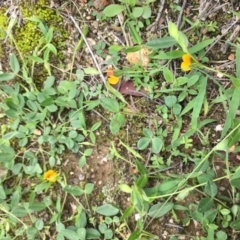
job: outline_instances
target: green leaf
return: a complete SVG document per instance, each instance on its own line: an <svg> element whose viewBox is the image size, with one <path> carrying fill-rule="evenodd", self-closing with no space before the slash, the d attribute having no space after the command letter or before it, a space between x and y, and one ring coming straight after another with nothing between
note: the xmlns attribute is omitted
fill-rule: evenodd
<svg viewBox="0 0 240 240"><path fill-rule="evenodd" d="M193 129L197 129L198 123L198 119L202 109L202 107L206 94L207 78L205 77L201 78L200 77L201 85L201 86L198 94L196 98L192 114L192 118L191 125Z"/></svg>
<svg viewBox="0 0 240 240"><path fill-rule="evenodd" d="M181 113L182 107L180 104L175 104L172 109L173 113L173 114L178 115Z"/></svg>
<svg viewBox="0 0 240 240"><path fill-rule="evenodd" d="M153 218L159 218L163 216L167 213L173 208L174 204L170 202L165 202L167 203L159 203L152 206L149 210L147 214L149 216Z"/></svg>
<svg viewBox="0 0 240 240"><path fill-rule="evenodd" d="M25 208L21 207L18 207L14 208L11 212L14 216L19 217L23 217L29 214L28 213L28 212Z"/></svg>
<svg viewBox="0 0 240 240"><path fill-rule="evenodd" d="M227 234L223 231L221 230L216 233L217 240L227 240L228 238Z"/></svg>
<svg viewBox="0 0 240 240"><path fill-rule="evenodd" d="M6 195L4 189L2 185L0 185L0 199L4 199L2 200L6 199Z"/></svg>
<svg viewBox="0 0 240 240"><path fill-rule="evenodd" d="M100 103L104 109L105 108L108 111L116 113L117 111L118 113L120 109L119 102L118 104L117 100L114 99L109 97L105 97L100 99Z"/></svg>
<svg viewBox="0 0 240 240"><path fill-rule="evenodd" d="M129 206L124 212L121 218L121 221L126 219L130 216L132 216L130 215L134 212L135 208L134 206Z"/></svg>
<svg viewBox="0 0 240 240"><path fill-rule="evenodd" d="M108 90L116 97L124 103L128 104L127 103L125 99L121 93L117 90L112 87L107 81L105 85Z"/></svg>
<svg viewBox="0 0 240 240"><path fill-rule="evenodd" d="M163 142L161 138L159 137L153 137L152 140L152 152L156 154L160 152L162 148L163 144Z"/></svg>
<svg viewBox="0 0 240 240"><path fill-rule="evenodd" d="M170 36L174 38L176 41L178 38L178 36L179 34L177 25L170 21L169 21L168 25L168 29Z"/></svg>
<svg viewBox="0 0 240 240"><path fill-rule="evenodd" d="M55 81L55 77L54 76L50 76L48 77L47 77L46 81L44 83L44 89L48 89L48 88L52 87Z"/></svg>
<svg viewBox="0 0 240 240"><path fill-rule="evenodd" d="M146 167L144 165L141 161L137 160L135 160L136 165L139 172L139 173L143 175L147 173Z"/></svg>
<svg viewBox="0 0 240 240"><path fill-rule="evenodd" d="M113 235L113 231L111 229L107 229L104 233L104 238L107 239L112 239Z"/></svg>
<svg viewBox="0 0 240 240"><path fill-rule="evenodd" d="M139 150L143 150L146 149L151 141L151 138L145 137L141 137L143 138L140 138L137 144L137 146Z"/></svg>
<svg viewBox="0 0 240 240"><path fill-rule="evenodd" d="M0 153L0 162L4 162L5 163L10 162L14 159L15 155L15 153L14 149L9 146L3 145L0 148L1 152Z"/></svg>
<svg viewBox="0 0 240 240"><path fill-rule="evenodd" d="M19 142L19 146L22 147L26 146L28 142L28 138L26 137L24 138L22 138Z"/></svg>
<svg viewBox="0 0 240 240"><path fill-rule="evenodd" d="M84 73L83 70L79 69L77 69L76 74L77 80L82 81L83 81L84 77Z"/></svg>
<svg viewBox="0 0 240 240"><path fill-rule="evenodd" d="M142 17L145 19L149 19L151 16L151 12L152 14L151 9L149 5L144 5L143 8L143 12Z"/></svg>
<svg viewBox="0 0 240 240"><path fill-rule="evenodd" d="M107 228L107 227L106 223L101 223L98 228L101 233L104 234L106 232Z"/></svg>
<svg viewBox="0 0 240 240"><path fill-rule="evenodd" d="M85 68L83 69L85 74L92 75L98 75L99 74L98 70L92 67L87 67L89 68Z"/></svg>
<svg viewBox="0 0 240 240"><path fill-rule="evenodd" d="M53 99L49 97L49 98L46 99L39 104L42 106L49 106L53 104L54 102L54 100Z"/></svg>
<svg viewBox="0 0 240 240"><path fill-rule="evenodd" d="M28 229L27 227L26 233L28 237L28 239L32 239L35 238L36 233L37 235L38 230L34 227L29 227Z"/></svg>
<svg viewBox="0 0 240 240"><path fill-rule="evenodd" d="M169 179L171 180L166 180L162 182L158 188L159 193L164 195L165 194L172 193L177 189L178 185L179 184L181 180L179 179Z"/></svg>
<svg viewBox="0 0 240 240"><path fill-rule="evenodd" d="M64 191L71 194L75 196L81 196L84 192L80 187L71 185L67 185L69 186L64 187Z"/></svg>
<svg viewBox="0 0 240 240"><path fill-rule="evenodd" d="M163 67L163 74L165 79L168 83L172 83L174 80L174 76L172 72L166 67Z"/></svg>
<svg viewBox="0 0 240 240"><path fill-rule="evenodd" d="M189 102L188 103L181 113L180 116L184 115L185 114L191 110L194 106L196 101L196 98L193 99Z"/></svg>
<svg viewBox="0 0 240 240"><path fill-rule="evenodd" d="M132 14L134 18L139 18L143 13L143 7L134 7L132 10Z"/></svg>
<svg viewBox="0 0 240 240"><path fill-rule="evenodd" d="M20 68L19 63L17 59L15 54L11 53L13 54L10 54L10 66L12 71L16 74L19 72Z"/></svg>
<svg viewBox="0 0 240 240"><path fill-rule="evenodd" d="M134 240L139 239L139 238L141 234L141 230L137 229L139 230L134 231L128 238L127 240Z"/></svg>
<svg viewBox="0 0 240 240"><path fill-rule="evenodd" d="M72 230L68 229L64 229L59 232L65 237L70 240L79 240L78 234Z"/></svg>
<svg viewBox="0 0 240 240"><path fill-rule="evenodd" d="M234 118L237 112L240 102L240 96L239 91L240 93L240 88L238 87L239 88L235 88L233 92L232 97L229 103L229 111L227 115L227 118L224 125L221 135L221 140L224 137L230 128L232 124Z"/></svg>
<svg viewBox="0 0 240 240"><path fill-rule="evenodd" d="M134 157L139 158L143 160L143 158L138 152L133 149L134 148L129 147L129 145L124 143L124 142L120 140L120 142L127 150L128 151L133 154Z"/></svg>
<svg viewBox="0 0 240 240"><path fill-rule="evenodd" d="M138 177L135 181L136 185L140 188L141 188L145 187L148 181L148 177L145 173L145 175L142 175Z"/></svg>
<svg viewBox="0 0 240 240"><path fill-rule="evenodd" d="M6 140L13 138L14 136L15 138L18 133L18 131L13 131L11 132L6 132L8 133L4 134L3 139L8 139Z"/></svg>
<svg viewBox="0 0 240 240"><path fill-rule="evenodd" d="M101 235L96 229L92 228L87 228L86 231L86 239L99 239Z"/></svg>
<svg viewBox="0 0 240 240"><path fill-rule="evenodd" d="M190 48L189 48L188 52L191 54L193 54L197 52L198 52L206 47L215 41L214 37L213 39L206 39Z"/></svg>
<svg viewBox="0 0 240 240"><path fill-rule="evenodd" d="M53 44L49 43L46 45L48 49L49 50L54 54L57 55L57 50L55 46Z"/></svg>
<svg viewBox="0 0 240 240"><path fill-rule="evenodd" d="M188 82L187 87L189 88L197 83L200 77L199 75L193 75L189 80L188 78Z"/></svg>
<svg viewBox="0 0 240 240"><path fill-rule="evenodd" d="M94 188L94 184L92 183L87 183L85 186L84 192L87 194L91 194Z"/></svg>
<svg viewBox="0 0 240 240"><path fill-rule="evenodd" d="M118 214L119 210L119 209L110 204L105 204L97 208L96 212L104 216L113 216Z"/></svg>
<svg viewBox="0 0 240 240"><path fill-rule="evenodd" d="M125 115L121 113L116 113L112 118L110 122L110 129L112 134L116 134L124 124L125 122Z"/></svg>
<svg viewBox="0 0 240 240"><path fill-rule="evenodd" d="M87 160L85 155L83 155L79 160L79 165L81 168L86 164L86 160Z"/></svg>
<svg viewBox="0 0 240 240"><path fill-rule="evenodd" d="M35 62L40 63L44 63L44 60L41 58L37 56L28 56L29 59Z"/></svg>
<svg viewBox="0 0 240 240"><path fill-rule="evenodd" d="M240 230L240 220L236 220L236 221L231 222L230 226L235 230L238 231Z"/></svg>
<svg viewBox="0 0 240 240"><path fill-rule="evenodd" d="M142 41L141 35L140 37L138 30L137 32L135 25L134 26L134 22L129 21L127 24L129 28L130 34L133 40L133 42L139 45L141 45Z"/></svg>
<svg viewBox="0 0 240 240"><path fill-rule="evenodd" d="M108 17L113 17L117 15L126 9L125 8L123 5L117 4L111 4L109 5L103 10L103 14L107 16Z"/></svg>
<svg viewBox="0 0 240 240"><path fill-rule="evenodd" d="M37 203L33 203L29 205L29 209L36 211L41 211L45 209L47 207L45 203L43 202L39 202Z"/></svg>
<svg viewBox="0 0 240 240"><path fill-rule="evenodd" d="M240 126L236 129L235 129L233 133L229 136L228 140L228 144L229 148L231 147L239 141L240 137Z"/></svg>
<svg viewBox="0 0 240 240"><path fill-rule="evenodd" d="M177 59L182 57L183 54L184 56L184 52L179 50L174 50L172 51L167 52L161 51L159 51L158 55L156 55L152 57L153 59L168 60ZM175 42L171 45L175 45L177 43L175 39L173 39L172 37L170 38L174 40L171 40ZM170 41L169 44L171 43Z"/></svg>
<svg viewBox="0 0 240 240"><path fill-rule="evenodd" d="M122 184L118 185L121 191L125 192L126 193L131 193L132 191L131 187L130 187L126 184Z"/></svg>
<svg viewBox="0 0 240 240"><path fill-rule="evenodd" d="M212 208L212 207L214 203L213 199L208 197L201 199L198 205L198 212L200 213L204 213Z"/></svg>
<svg viewBox="0 0 240 240"><path fill-rule="evenodd" d="M15 74L13 73L1 73L0 76L0 83L1 81L5 81L12 80L15 76Z"/></svg>
<svg viewBox="0 0 240 240"><path fill-rule="evenodd" d="M44 223L42 219L37 219L34 225L35 225L36 229L40 231L41 230L43 229L44 225Z"/></svg>
<svg viewBox="0 0 240 240"><path fill-rule="evenodd" d="M126 3L131 6L132 6L132 7L136 5L136 1L138 0L127 0Z"/></svg>
<svg viewBox="0 0 240 240"><path fill-rule="evenodd" d="M148 128L144 128L143 130L143 134L145 137L152 138L154 136L153 132L149 129Z"/></svg>
<svg viewBox="0 0 240 240"><path fill-rule="evenodd" d="M238 169L233 175L230 179L230 183L233 187L240 188L240 169Z"/></svg>
<svg viewBox="0 0 240 240"><path fill-rule="evenodd" d="M234 87L239 88L240 88L240 78L236 78L232 76L229 76L230 79Z"/></svg>
<svg viewBox="0 0 240 240"><path fill-rule="evenodd" d="M211 197L217 196L216 195L218 191L217 186L212 180L209 180L205 186L205 192Z"/></svg>
<svg viewBox="0 0 240 240"><path fill-rule="evenodd" d="M73 84L70 89L68 95L68 99L71 100L75 98L77 93L77 88L76 84Z"/></svg>
<svg viewBox="0 0 240 240"><path fill-rule="evenodd" d="M170 95L166 97L165 100L165 104L170 108L174 106L176 104L177 100L176 96L172 95Z"/></svg>
<svg viewBox="0 0 240 240"><path fill-rule="evenodd" d="M189 194L191 190L190 188L186 188L184 189L177 195L176 200L179 201L183 201Z"/></svg>
<svg viewBox="0 0 240 240"><path fill-rule="evenodd" d="M173 37L169 36L161 38L160 38L148 41L145 45L146 46L153 49L154 50L169 48L176 44L177 43L175 39ZM182 50L180 55L175 58L178 58L182 56ZM154 58L157 58L158 54L157 56L154 56ZM164 55L167 56L168 59L169 55L168 55ZM165 54L168 54L164 52L162 52ZM172 59L174 58L169 58ZM164 57L163 59L165 59Z"/></svg>
<svg viewBox="0 0 240 240"><path fill-rule="evenodd" d="M185 34L181 32L178 33L178 37L177 41L180 46L181 46L182 50L186 53L188 52L187 47L188 49L188 40Z"/></svg>
<svg viewBox="0 0 240 240"><path fill-rule="evenodd" d="M48 31L45 37L46 42L49 43L52 41L53 35L53 30L54 32L53 27L50 27L48 30Z"/></svg>
<svg viewBox="0 0 240 240"><path fill-rule="evenodd" d="M101 126L102 122L100 121L96 122L93 126L92 124L91 131L95 131Z"/></svg>

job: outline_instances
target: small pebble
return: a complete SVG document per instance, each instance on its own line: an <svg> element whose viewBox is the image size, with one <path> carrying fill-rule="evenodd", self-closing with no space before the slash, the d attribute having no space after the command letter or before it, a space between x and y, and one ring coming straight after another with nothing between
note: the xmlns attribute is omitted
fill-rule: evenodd
<svg viewBox="0 0 240 240"><path fill-rule="evenodd" d="M220 187L219 188L220 191L225 191L226 189L226 188L222 186Z"/></svg>

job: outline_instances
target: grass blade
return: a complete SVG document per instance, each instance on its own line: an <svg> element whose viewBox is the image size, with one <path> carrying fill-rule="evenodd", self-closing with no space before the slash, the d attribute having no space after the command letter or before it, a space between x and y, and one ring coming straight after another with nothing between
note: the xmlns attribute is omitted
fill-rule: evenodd
<svg viewBox="0 0 240 240"><path fill-rule="evenodd" d="M232 124L232 122L235 116L238 109L238 108L240 101L240 96L239 91L240 93L240 88L235 88L233 92L232 98L230 102L229 103L229 110L226 121L223 128L221 135L221 139L225 136L227 132L230 128Z"/></svg>
<svg viewBox="0 0 240 240"><path fill-rule="evenodd" d="M208 77L205 77L199 80L202 82L200 89L200 90L197 97L196 98L192 114L192 118L191 125L193 129L197 129L198 123L198 119L201 111L205 96L206 92L207 78Z"/></svg>

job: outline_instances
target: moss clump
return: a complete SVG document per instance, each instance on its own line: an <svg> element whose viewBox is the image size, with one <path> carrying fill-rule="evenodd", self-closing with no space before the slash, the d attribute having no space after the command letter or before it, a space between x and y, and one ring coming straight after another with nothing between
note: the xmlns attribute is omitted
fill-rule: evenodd
<svg viewBox="0 0 240 240"><path fill-rule="evenodd" d="M6 15L5 14L5 13L7 9L3 8L0 8L0 40L4 39L6 35L7 23L8 19Z"/></svg>
<svg viewBox="0 0 240 240"><path fill-rule="evenodd" d="M50 0L39 0L33 5L30 4L30 1L24 1L20 2L20 8L22 13L23 19L23 25L14 29L14 38L16 41L17 46L19 50L22 54L28 54L35 49L39 42L39 40L43 35L38 27L38 23L25 18L36 17L42 20L49 28L50 26L54 28L54 35L53 44L58 47L58 51L63 45L67 37L67 33L62 26L63 26L63 20L57 12L50 8Z"/></svg>

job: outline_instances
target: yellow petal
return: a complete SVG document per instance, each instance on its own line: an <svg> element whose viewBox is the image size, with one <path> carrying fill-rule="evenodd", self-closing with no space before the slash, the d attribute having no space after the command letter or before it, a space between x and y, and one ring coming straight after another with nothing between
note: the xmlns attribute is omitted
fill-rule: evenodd
<svg viewBox="0 0 240 240"><path fill-rule="evenodd" d="M120 79L120 77L115 76L111 76L108 78L108 82L113 85L118 83Z"/></svg>
<svg viewBox="0 0 240 240"><path fill-rule="evenodd" d="M190 65L192 63L191 59L191 55L189 54L184 54L182 57L183 62L188 63Z"/></svg>
<svg viewBox="0 0 240 240"><path fill-rule="evenodd" d="M48 170L48 171L44 173L43 178L45 180L47 180L51 182L56 182L58 175L58 173L53 170Z"/></svg>
<svg viewBox="0 0 240 240"><path fill-rule="evenodd" d="M181 69L184 71L190 71L191 70L190 66L191 65L185 62L182 62L181 65Z"/></svg>

